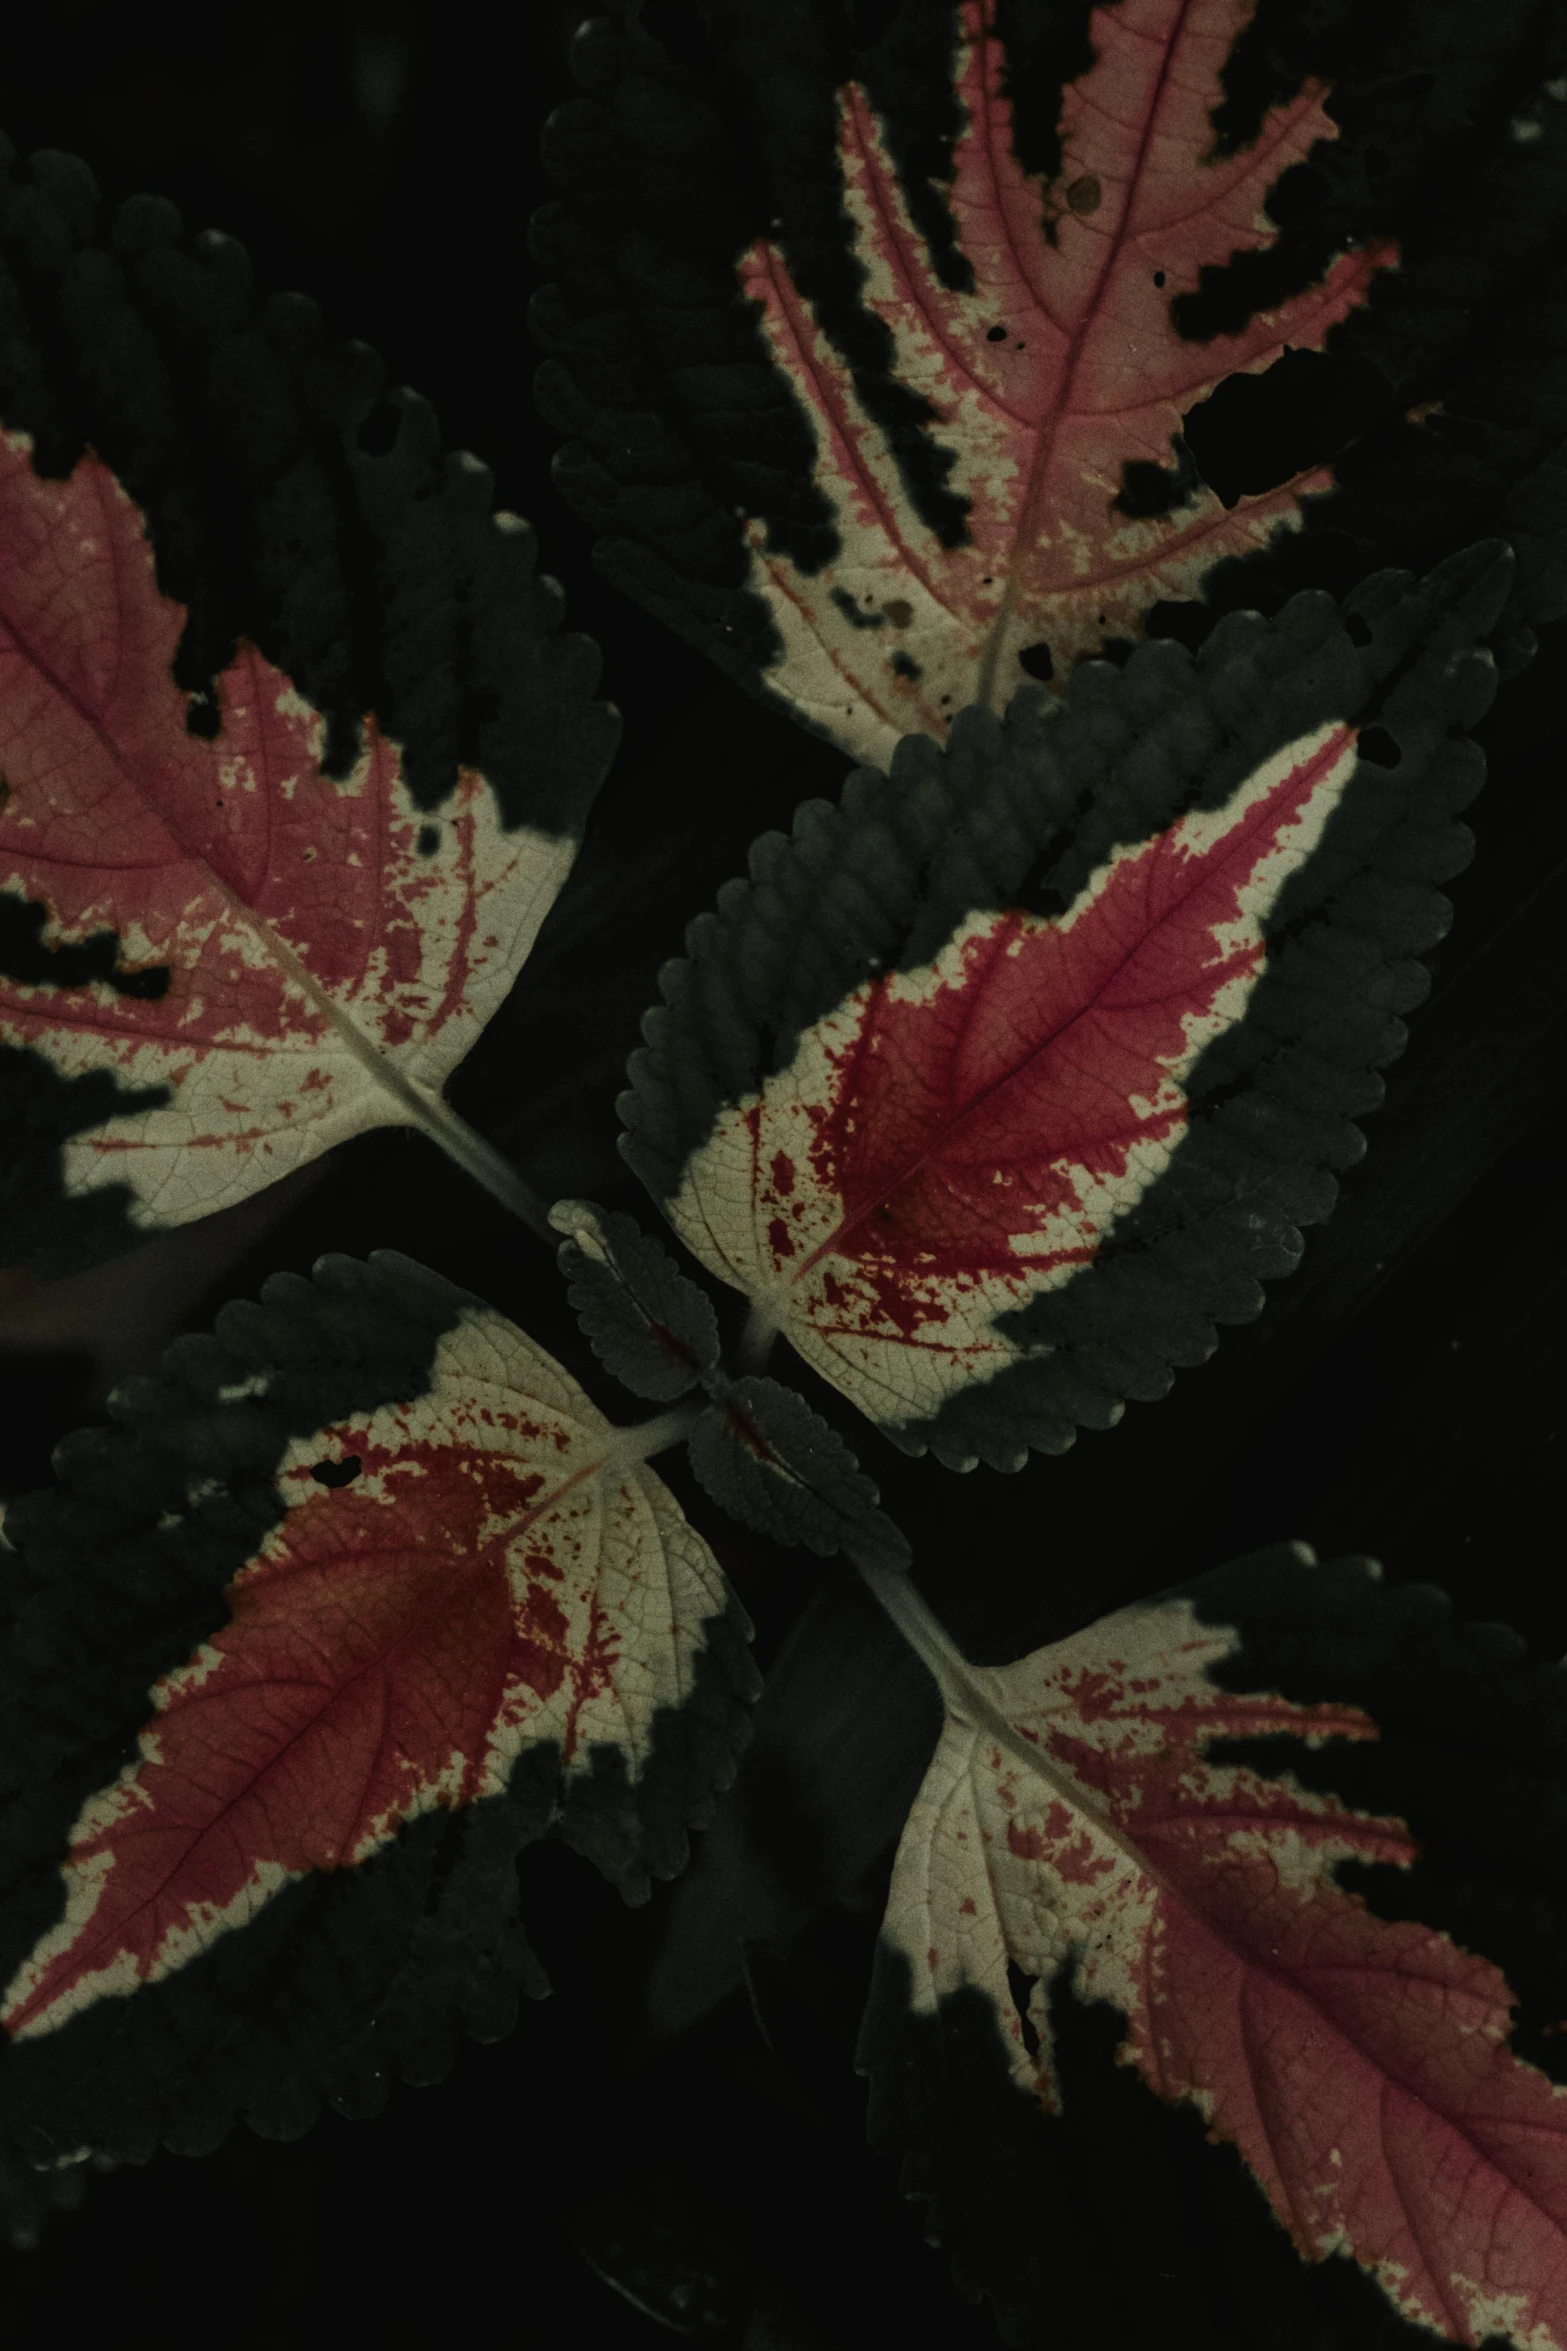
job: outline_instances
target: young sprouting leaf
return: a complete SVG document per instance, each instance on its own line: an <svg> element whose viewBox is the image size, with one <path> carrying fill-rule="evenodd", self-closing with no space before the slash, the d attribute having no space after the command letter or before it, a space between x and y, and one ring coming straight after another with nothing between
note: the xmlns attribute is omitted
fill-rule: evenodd
<svg viewBox="0 0 1567 2351"><path fill-rule="evenodd" d="M1056 1452L1212 1352L1216 1323L1255 1315L1264 1278L1288 1272L1362 1144L1352 1120L1372 1107L1426 979L1417 961L1447 926L1439 884L1465 863L1469 838L1453 821L1484 773L1461 729L1487 708L1495 670L1480 640L1506 596L1509 564L1494 548L1453 559L1420 585L1381 574L1337 610L1321 593L1295 597L1275 620L1229 615L1194 658L1171 643L1145 642L1124 668L1085 664L1060 698L1025 690L1004 720L966 712L946 748L911 737L885 776L859 771L837 809L809 803L789 840L769 835L689 937L691 960L670 966L623 1104L626 1154L693 1252L901 1445L959 1466L1016 1466L1031 1446Z"/></svg>
<svg viewBox="0 0 1567 2351"><path fill-rule="evenodd" d="M1531 545L1532 618L1562 609L1562 500L1542 461L1564 427L1535 355L1555 328L1529 322L1560 241L1567 107L1542 97L1514 138L1499 93L1546 79L1512 23L1367 10L1320 25L1228 0L1124 0L1113 6L917 0L852 31L836 1L701 0L702 57L670 54L639 20L595 22L576 44L583 97L551 122L544 151L562 197L538 217L534 247L553 281L536 300L541 407L566 440L557 468L610 576L744 681L778 694L806 724L880 765L905 731L937 732L974 700L1001 709L1024 676L1060 679L1078 657L1141 634L1153 608L1200 601L1240 567L1273 566L1280 576L1222 600L1274 606L1291 587L1353 576L1336 557L1295 549L1303 528L1355 534L1354 571L1435 557L1517 521ZM1455 283L1517 360L1477 367L1470 328L1456 333ZM1331 462L1347 447L1358 473L1341 514ZM1461 384L1454 420L1417 421Z"/></svg>
<svg viewBox="0 0 1567 2351"><path fill-rule="evenodd" d="M911 1556L906 1538L880 1509L878 1491L840 1435L793 1390L767 1376L747 1375L733 1382L708 1383L715 1399L699 1417L688 1441L692 1466L708 1493L732 1514L775 1541L830 1556L840 1552L881 1567L906 1568Z"/></svg>
<svg viewBox="0 0 1567 2351"><path fill-rule="evenodd" d="M1496 1627L1453 1628L1444 1596L1425 1586L1386 1590L1363 1559L1317 1567L1302 1546L1281 1546L1128 1609L1006 1668L979 1669L926 1648L948 1697L948 1723L900 1844L860 2055L873 2080L871 2133L900 2154L963 2278L993 2294L1009 2341L1139 2347L1203 2288L1194 2214L1219 2231L1225 2277L1267 2281L1256 2327L1280 2343L1405 2340L1366 2321L1383 2299L1409 2323L1408 2338L1558 2351L1567 2340L1567 2100L1561 2044L1567 1674L1523 1662L1523 1643ZM1296 2335L1280 2316L1292 2290L1319 2311L1336 2305L1355 2324ZM1322 2278L1281 2263L1282 2231Z"/></svg>
<svg viewBox="0 0 1567 2351"><path fill-rule="evenodd" d="M409 394L385 400L374 353L331 348L308 304L256 302L242 252L224 239L185 240L176 217L145 200L122 209L106 247L95 241L92 189L68 158L44 157L28 182L0 187L0 1104L0 1190L6 1262L57 1273L243 1198L336 1143L377 1124L420 1124L508 1197L518 1179L442 1102L442 1086L509 989L566 871L617 731L614 713L593 699L598 657L587 641L558 636L559 591L535 577L532 533L492 510L492 478L473 458L442 456L429 411Z"/></svg>
<svg viewBox="0 0 1567 2351"><path fill-rule="evenodd" d="M32 2251L55 2214L78 2209L93 2177L88 2156L84 2153L78 2160L65 2162L54 2168L41 2170L9 2154L0 2154L0 2236L13 2251Z"/></svg>
<svg viewBox="0 0 1567 2351"><path fill-rule="evenodd" d="M651 1400L673 1401L711 1373L719 1361L719 1337L716 1313L706 1293L682 1274L662 1244L642 1233L630 1215L602 1210L588 1202L568 1200L555 1203L548 1221L564 1237L558 1255L573 1308L598 1357L627 1388Z"/></svg>
<svg viewBox="0 0 1567 2351"><path fill-rule="evenodd" d="M259 1304L226 1307L214 1337L177 1342L161 1376L121 1392L118 1430L85 1434L61 1449L65 1489L29 1499L9 1514L0 1758L0 2140L29 2152L212 2144L238 2113L271 2130L301 2128L323 2095L358 2112L378 2105L391 2072L433 2079L463 2029L491 2039L507 2029L519 1985L543 1986L517 1919L516 1851L553 1824L633 1900L684 1864L687 1834L731 1775L753 1686L744 1622L708 1549L644 1462L646 1433L613 1429L565 1373L508 1322L433 1274L388 1254L321 1261L314 1283L274 1276Z"/></svg>

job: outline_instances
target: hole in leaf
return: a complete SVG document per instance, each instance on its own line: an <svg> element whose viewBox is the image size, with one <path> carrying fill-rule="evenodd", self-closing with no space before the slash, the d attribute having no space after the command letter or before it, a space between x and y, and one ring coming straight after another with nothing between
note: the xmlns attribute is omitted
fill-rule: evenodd
<svg viewBox="0 0 1567 2351"><path fill-rule="evenodd" d="M1345 623L1346 631L1352 643L1358 647L1367 647L1373 642L1373 631L1363 616L1355 612L1351 612L1346 617Z"/></svg>
<svg viewBox="0 0 1567 2351"><path fill-rule="evenodd" d="M1162 270L1156 270L1153 274L1153 282L1156 288L1163 288L1166 283L1166 273Z"/></svg>
<svg viewBox="0 0 1567 2351"><path fill-rule="evenodd" d="M1372 726L1361 730L1357 743L1358 757L1384 768L1396 768L1401 762L1402 754L1400 746L1387 730L1379 726Z"/></svg>
<svg viewBox="0 0 1567 2351"><path fill-rule="evenodd" d="M1262 376L1231 375L1183 418L1184 437L1199 473L1228 508L1242 497L1268 492L1333 457L1385 413L1392 395L1387 380L1375 365L1359 356L1289 349Z"/></svg>
<svg viewBox="0 0 1567 2351"><path fill-rule="evenodd" d="M1029 2013L1030 1996L1036 1980L1025 1973L1010 1956L1007 1962L1007 1979L1016 2012L1019 2018L1024 2049L1031 2060L1037 2058L1040 2046L1040 2035Z"/></svg>
<svg viewBox="0 0 1567 2351"><path fill-rule="evenodd" d="M189 694L186 715L186 725L188 733L206 740L213 740L221 729L221 713L215 692L207 689L199 689Z"/></svg>
<svg viewBox="0 0 1567 2351"><path fill-rule="evenodd" d="M44 935L49 910L42 901L27 901L10 891L0 892L0 974L28 986L70 989L97 983L107 985L119 995L136 1000L155 1001L167 994L171 976L169 967L157 965L125 968L120 961L122 941L111 929L100 929L82 940L48 944Z"/></svg>
<svg viewBox="0 0 1567 2351"><path fill-rule="evenodd" d="M908 680L916 680L923 675L921 666L904 649L900 648L893 653L890 666L895 674Z"/></svg>
<svg viewBox="0 0 1567 2351"><path fill-rule="evenodd" d="M356 437L359 448L366 454L375 457L386 456L396 446L401 423L401 412L394 402L382 398L372 406L360 423Z"/></svg>
<svg viewBox="0 0 1567 2351"><path fill-rule="evenodd" d="M440 845L440 827L433 823L426 823L421 827L417 837L417 852L422 856L432 855Z"/></svg>
<svg viewBox="0 0 1567 2351"><path fill-rule="evenodd" d="M1204 486L1181 434L1171 435L1173 462L1166 467L1149 460L1128 460L1123 466L1122 488L1113 502L1114 509L1135 518L1170 513L1192 502Z"/></svg>
<svg viewBox="0 0 1567 2351"><path fill-rule="evenodd" d="M361 1457L354 1455L339 1461L323 1459L312 1466L311 1475L321 1485L331 1490L337 1490L347 1486L360 1474L362 1467Z"/></svg>
<svg viewBox="0 0 1567 2351"><path fill-rule="evenodd" d="M992 342L1005 341L1008 331L1005 325L998 324L987 330L987 340Z"/></svg>
<svg viewBox="0 0 1567 2351"><path fill-rule="evenodd" d="M1053 661L1048 643L1041 641L1021 649L1018 656L1019 664L1028 676L1042 682L1047 682L1053 677Z"/></svg>

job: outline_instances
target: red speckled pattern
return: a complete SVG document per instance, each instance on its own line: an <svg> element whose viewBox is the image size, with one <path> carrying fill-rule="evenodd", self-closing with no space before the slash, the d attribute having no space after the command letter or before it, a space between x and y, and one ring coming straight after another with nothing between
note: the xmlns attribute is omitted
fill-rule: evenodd
<svg viewBox="0 0 1567 2351"><path fill-rule="evenodd" d="M671 1215L703 1262L757 1298L804 1357L873 1417L895 1423L935 1413L948 1396L1016 1360L1018 1347L995 1319L1090 1265L1109 1231L1167 1168L1191 1121L1184 1083L1204 1047L1243 1017L1267 957L1262 925L1286 882L1312 853L1356 766L1353 730L1329 725L1265 761L1218 811L1190 813L1151 841L1116 852L1059 919L1015 911L973 916L931 966L871 981L805 1035L790 1066L721 1118L712 1139L693 1156Z"/></svg>

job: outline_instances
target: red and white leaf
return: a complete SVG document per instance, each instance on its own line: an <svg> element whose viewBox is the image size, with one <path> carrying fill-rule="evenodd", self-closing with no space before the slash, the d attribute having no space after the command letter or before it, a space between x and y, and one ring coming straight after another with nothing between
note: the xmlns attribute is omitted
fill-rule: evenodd
<svg viewBox="0 0 1567 2351"><path fill-rule="evenodd" d="M406 789L397 748L367 718L360 760L341 781L322 774L323 721L255 649L244 645L217 684L221 729L211 741L188 731L187 700L170 671L184 613L159 593L140 515L105 467L88 454L64 482L38 478L21 434L0 437L0 897L43 910L25 977L0 977L0 1041L37 1051L64 1080L107 1071L123 1091L107 1112L60 1144L68 1196L113 1182L131 1188L134 1223L154 1230L226 1207L347 1138L382 1123L450 1123L439 1090L507 992L569 867L575 843L526 826L505 830L494 794L471 768L439 810L421 809ZM95 942L95 975L83 978L69 951Z"/></svg>
<svg viewBox="0 0 1567 2351"><path fill-rule="evenodd" d="M1331 722L1262 762L1219 809L1190 811L1154 838L1114 852L1059 918L990 911L970 915L930 965L873 978L802 1035L791 1063L720 1115L666 1212L701 1261L745 1292L804 1359L880 1423L928 1422L962 1388L994 1378L1024 1351L997 1318L1075 1277L1169 1165L1190 1125L1184 1083L1205 1048L1241 1020L1266 961L1263 927L1287 880L1313 852L1356 767L1355 730Z"/></svg>
<svg viewBox="0 0 1567 2351"><path fill-rule="evenodd" d="M759 305L769 347L815 425L817 482L828 498L841 543L831 562L807 572L749 521L750 587L764 598L785 650L767 682L848 749L883 764L903 732L941 730L957 709L979 699L1001 708L1020 681L1019 654L1048 644L1057 674L1109 636L1135 636L1154 602L1193 596L1212 564L1260 548L1331 475L1322 467L1228 508L1202 483L1168 514L1134 516L1116 509L1128 462L1168 466L1183 416L1230 374L1262 372L1289 350L1316 349L1397 255L1384 245L1337 256L1318 284L1229 334L1187 341L1172 326L1173 305L1196 291L1202 271L1274 241L1263 203L1283 172L1337 133L1313 84L1270 112L1253 144L1236 154L1218 154L1210 117L1221 98L1220 71L1252 12L1248 0L1117 0L1092 12L1093 67L1062 94L1060 172L1049 186L1023 168L1014 149L1006 56L994 0L962 0L953 75L963 119L946 198L974 283L962 291L943 285L909 210L883 126L860 83L840 94L840 151L862 307L891 333L891 380L928 406L927 435L952 462L944 486L968 505L962 544L952 544L917 513L886 430L868 412L842 354L793 283L780 240L760 239L742 261L742 286Z"/></svg>
<svg viewBox="0 0 1567 2351"><path fill-rule="evenodd" d="M1187 1596L1138 1604L1000 1671L961 1667L941 1743L903 1834L884 1933L908 1961L916 2016L966 1985L989 1995L1017 2083L1060 2111L1051 2040L1049 1987L1063 1975L1079 1999L1111 2001L1127 2020L1122 2057L1162 2100L1195 2104L1213 2136L1236 2146L1305 2260L1347 2253L1371 2273L1399 2311L1446 2340L1474 2346L1498 2337L1527 2351L1558 2351L1567 2341L1567 2093L1511 2050L1512 1992L1493 1962L1421 1923L1382 1919L1336 1878L1343 1862L1408 1870L1419 1851L1404 1821L1361 1812L1291 1776L1213 1757L1216 1740L1376 1741L1378 1724L1361 1708L1222 1689L1212 1674L1239 1646L1233 1627L1205 1622ZM1033 1979L1026 2032L1009 1987L1008 1965Z"/></svg>
<svg viewBox="0 0 1567 2351"><path fill-rule="evenodd" d="M69 1835L63 1915L12 1973L0 2017L13 2040L48 2035L102 2000L164 1978L246 1923L284 1886L309 1872L351 1870L434 1807L461 1808L504 1791L522 1753L550 1741L558 1750L563 1802L591 1774L594 1749L613 1748L634 1791L652 1749L654 1715L688 1698L707 1623L726 1606L724 1580L711 1552L643 1461L646 1434L614 1430L560 1366L497 1314L470 1305L437 1343L427 1393L294 1439L277 1472L284 1513L230 1587L231 1621L156 1685L134 1760L83 1805Z"/></svg>

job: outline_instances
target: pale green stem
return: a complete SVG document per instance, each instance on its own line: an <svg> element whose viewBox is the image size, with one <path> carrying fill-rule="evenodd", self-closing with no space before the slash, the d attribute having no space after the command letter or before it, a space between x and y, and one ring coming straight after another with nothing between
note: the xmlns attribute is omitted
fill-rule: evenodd
<svg viewBox="0 0 1567 2351"><path fill-rule="evenodd" d="M414 1084L332 998L283 939L236 902L237 910L261 933L270 952L355 1059L402 1110L408 1123L423 1132L506 1208L546 1241L553 1241L546 1203L523 1179L499 1151L448 1106L443 1099Z"/></svg>
<svg viewBox="0 0 1567 2351"><path fill-rule="evenodd" d="M415 1122L448 1156L539 1237L553 1246L555 1237L548 1222L548 1206L502 1154L441 1099L425 1095L409 1085L407 1102Z"/></svg>
<svg viewBox="0 0 1567 2351"><path fill-rule="evenodd" d="M922 1597L908 1573L856 1562L858 1572L876 1599L930 1671L948 1707L974 1720L976 1707L985 1703L971 1680L972 1668Z"/></svg>
<svg viewBox="0 0 1567 2351"><path fill-rule="evenodd" d="M696 1403L683 1403L643 1423L614 1431L612 1440L598 1466L601 1472L615 1472L638 1463L683 1441L694 1427L703 1407Z"/></svg>
<svg viewBox="0 0 1567 2351"><path fill-rule="evenodd" d="M1146 1853L1118 1826L1101 1798L1054 1767L1038 1745L1025 1738L988 1695L979 1670L968 1661L930 1609L908 1574L855 1562L864 1582L935 1678L948 1715L984 1733L1076 1810L1092 1819L1103 1836L1120 1849L1142 1875L1159 1875Z"/></svg>
<svg viewBox="0 0 1567 2351"><path fill-rule="evenodd" d="M760 1302L752 1302L736 1354L736 1368L742 1375L758 1373L764 1369L780 1327Z"/></svg>

